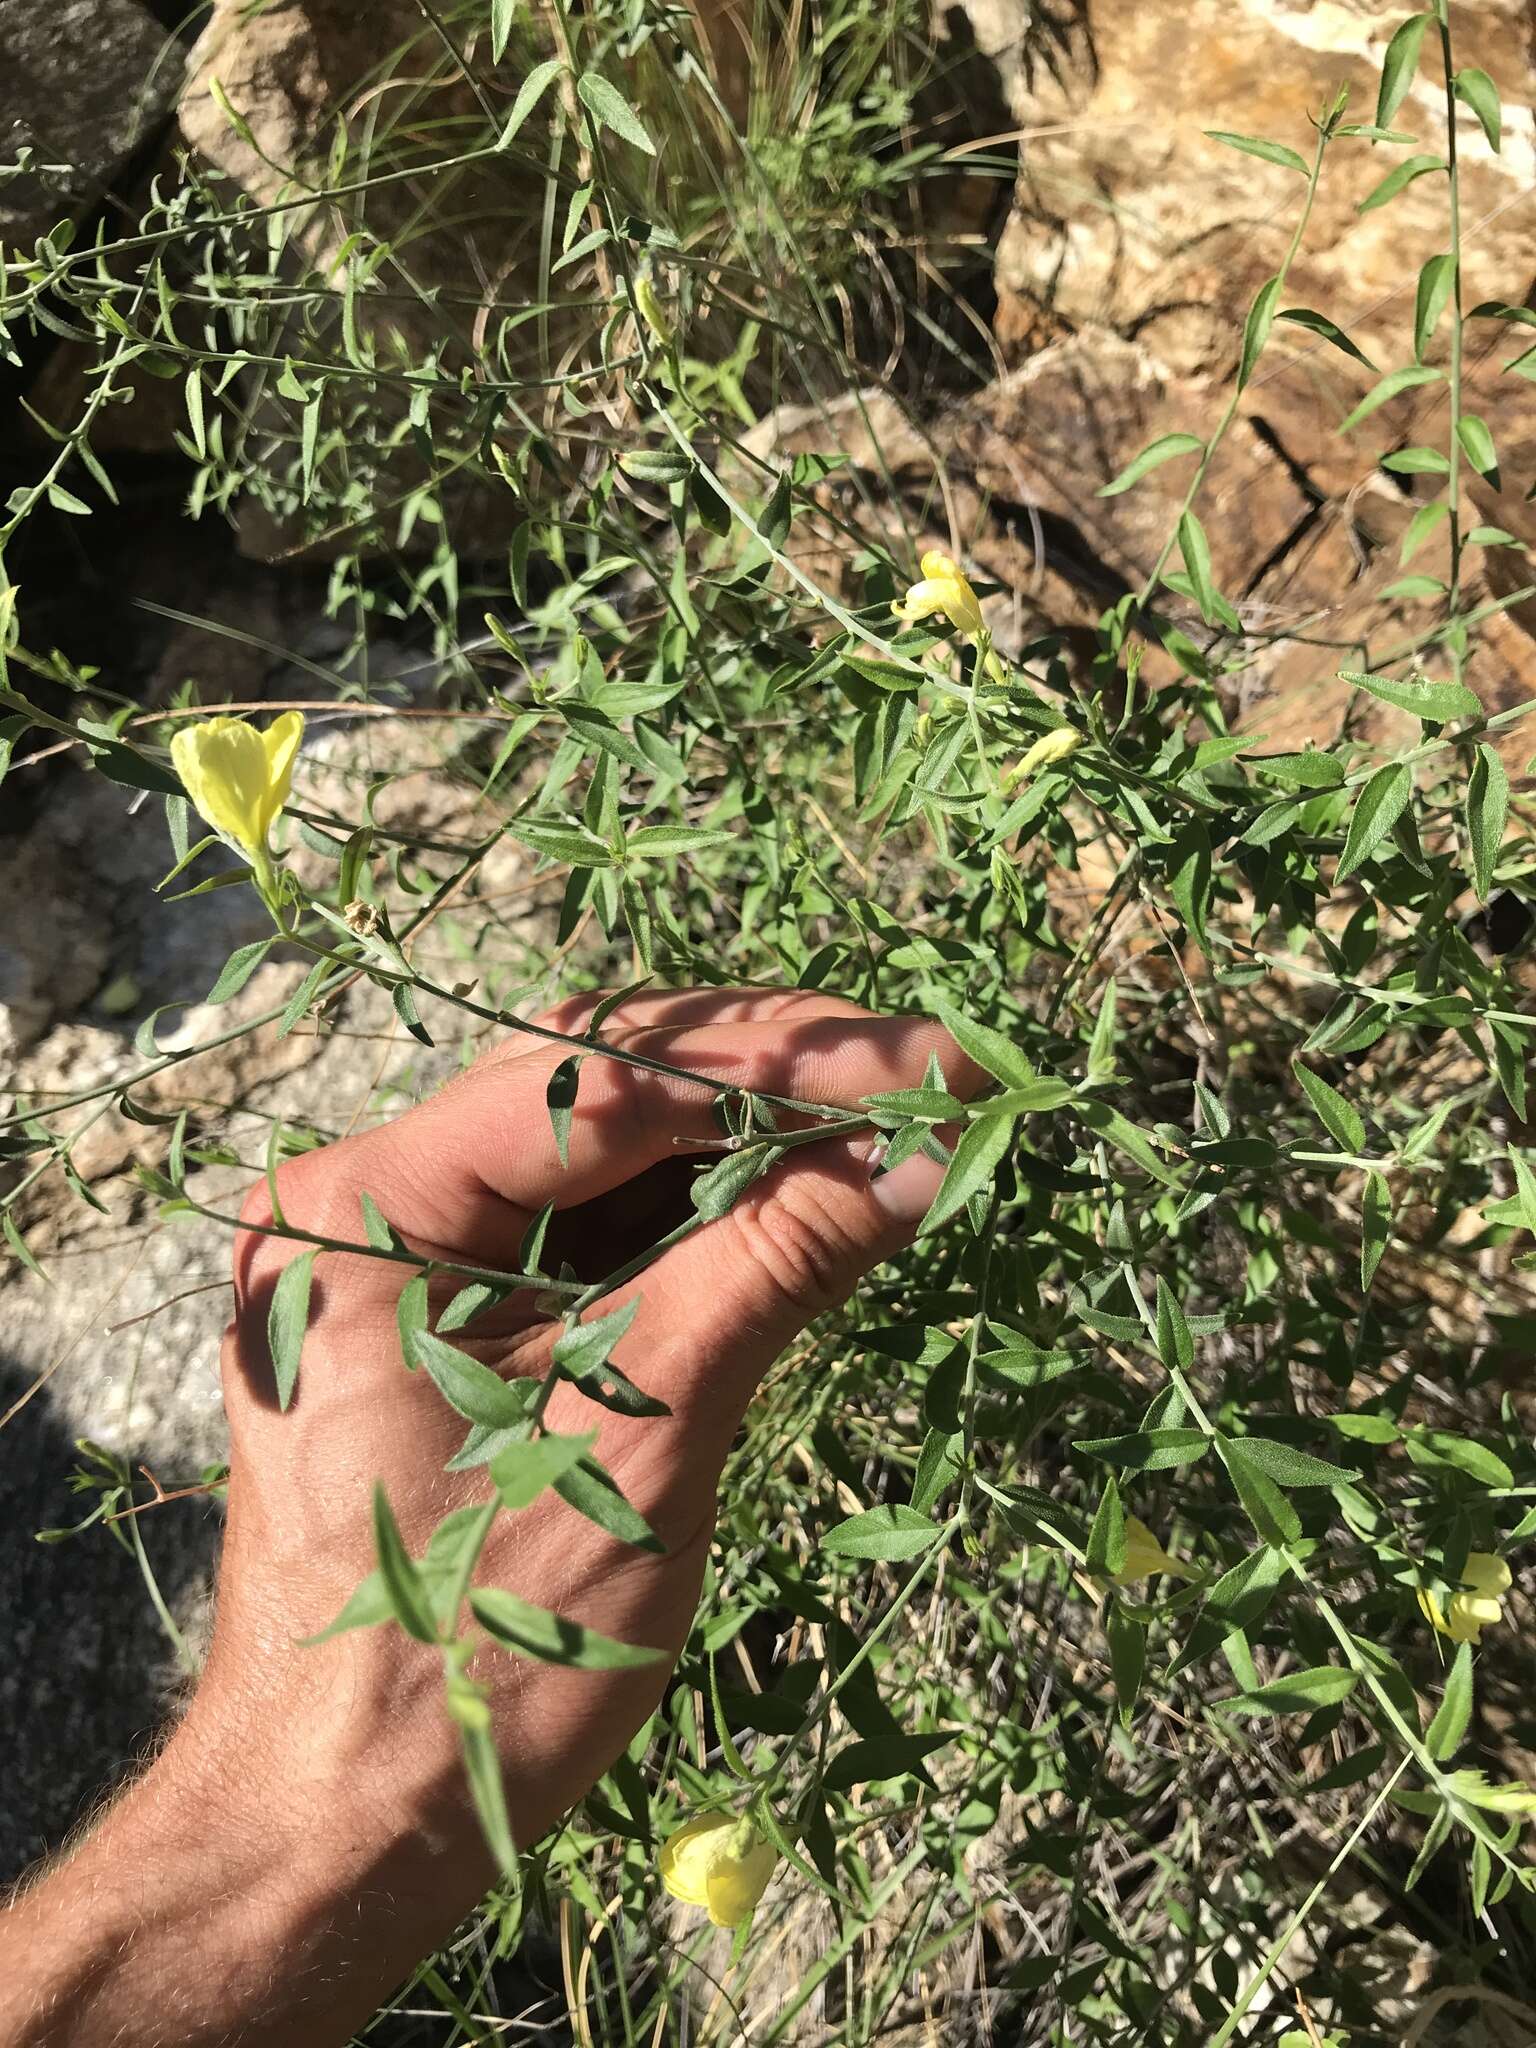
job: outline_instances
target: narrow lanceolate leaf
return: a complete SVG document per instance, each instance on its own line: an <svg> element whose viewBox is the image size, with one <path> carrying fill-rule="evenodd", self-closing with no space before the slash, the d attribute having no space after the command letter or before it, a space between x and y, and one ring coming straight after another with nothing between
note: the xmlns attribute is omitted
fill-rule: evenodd
<svg viewBox="0 0 1536 2048"><path fill-rule="evenodd" d="M895 1504L870 1510L842 1522L826 1532L821 1541L821 1549L830 1555L858 1559L897 1561L912 1557L936 1543L942 1531L931 1517L905 1505Z"/></svg>
<svg viewBox="0 0 1536 2048"><path fill-rule="evenodd" d="M419 1272L407 1282L398 1299L396 1317L402 1352L402 1359L408 1370L415 1371L420 1361L417 1339L428 1328L429 1314L428 1280L425 1272Z"/></svg>
<svg viewBox="0 0 1536 2048"><path fill-rule="evenodd" d="M586 72L577 79L577 95L600 124L649 155L655 156L655 146L638 116L614 86L599 74Z"/></svg>
<svg viewBox="0 0 1536 2048"><path fill-rule="evenodd" d="M959 1139L944 1179L920 1228L920 1234L930 1232L958 1212L974 1195L988 1187L1012 1143L1016 1119L1007 1115L986 1115L968 1124Z"/></svg>
<svg viewBox="0 0 1536 2048"><path fill-rule="evenodd" d="M1487 744L1479 744L1470 779L1466 810L1466 821L1474 887L1479 898L1487 901L1502 842L1508 812L1510 789L1508 775L1498 754Z"/></svg>
<svg viewBox="0 0 1536 2048"><path fill-rule="evenodd" d="M1471 1643L1462 1642L1446 1680L1441 1702L1425 1734L1425 1743L1430 1755L1438 1761L1448 1760L1460 1746L1469 1726L1473 1702L1473 1663Z"/></svg>
<svg viewBox="0 0 1536 2048"><path fill-rule="evenodd" d="M1157 1286L1156 1315L1156 1332L1158 1352L1163 1364L1170 1370L1188 1371L1194 1363L1194 1339L1181 1305L1163 1278L1159 1276Z"/></svg>
<svg viewBox="0 0 1536 2048"><path fill-rule="evenodd" d="M992 1027L970 1018L948 1004L936 1003L934 1013L969 1057L1009 1088L1023 1088L1035 1080L1036 1071L1032 1063L1008 1036Z"/></svg>
<svg viewBox="0 0 1536 2048"><path fill-rule="evenodd" d="M635 1416L658 1416L670 1413L666 1404L645 1394L616 1366L611 1354L637 1315L640 1304L638 1295L619 1309L565 1331L553 1347L553 1363L589 1398L618 1413Z"/></svg>
<svg viewBox="0 0 1536 2048"><path fill-rule="evenodd" d="M1242 1445L1224 1437L1217 1437L1217 1447L1244 1508L1261 1540L1274 1548L1295 1542L1300 1536L1301 1525L1294 1509L1275 1483L1247 1455Z"/></svg>
<svg viewBox="0 0 1536 2048"><path fill-rule="evenodd" d="M1392 1216L1390 1185L1381 1173L1373 1171L1366 1175L1361 1204L1361 1284L1363 1292L1369 1292L1382 1256L1390 1240Z"/></svg>
<svg viewBox="0 0 1536 2048"><path fill-rule="evenodd" d="M1365 1128L1361 1116L1341 1095L1319 1076L1297 1062L1295 1072L1320 1121L1343 1151L1357 1156L1362 1150L1365 1142Z"/></svg>
<svg viewBox="0 0 1536 2048"><path fill-rule="evenodd" d="M1445 252L1431 256L1421 268L1417 287L1414 326L1415 357L1422 363L1425 353L1450 296L1455 281L1457 265L1454 253Z"/></svg>
<svg viewBox="0 0 1536 2048"><path fill-rule="evenodd" d="M268 1338L280 1410L288 1410L299 1371L303 1341L308 1322L312 1277L317 1251L313 1248L290 1261L281 1272L272 1295L268 1320Z"/></svg>
<svg viewBox="0 0 1536 2048"><path fill-rule="evenodd" d="M1475 693L1459 682L1433 679L1420 675L1404 678L1354 671L1339 671L1339 679L1423 720L1444 724L1460 717L1480 717L1483 708Z"/></svg>
<svg viewBox="0 0 1536 2048"><path fill-rule="evenodd" d="M407 1633L424 1642L434 1642L436 1635L430 1605L421 1576L405 1547L382 1484L375 1484L373 1499L373 1527L381 1580L396 1618Z"/></svg>
<svg viewBox="0 0 1536 2048"><path fill-rule="evenodd" d="M504 1879L515 1882L518 1876L517 1857L506 1801L501 1759L480 1688L461 1674L455 1674L448 1685L447 1702L450 1714L459 1727L466 1774L483 1835Z"/></svg>
<svg viewBox="0 0 1536 2048"><path fill-rule="evenodd" d="M1477 414L1463 414L1456 422L1457 437L1468 462L1483 476L1496 476L1498 469L1497 450L1490 430L1485 420Z"/></svg>
<svg viewBox="0 0 1536 2048"><path fill-rule="evenodd" d="M1210 624L1215 624L1216 595L1208 540L1201 522L1191 510L1181 514L1178 527L1178 540L1186 571L1203 618Z"/></svg>
<svg viewBox="0 0 1536 2048"><path fill-rule="evenodd" d="M563 1501L618 1541L649 1553L662 1553L665 1547L642 1515L627 1500L604 1467L594 1458L585 1457L554 1481L554 1489Z"/></svg>
<svg viewBox="0 0 1536 2048"><path fill-rule="evenodd" d="M578 1435L547 1434L507 1446L490 1460L489 1473L506 1509L517 1512L529 1505L588 1454L598 1438L596 1430Z"/></svg>
<svg viewBox="0 0 1536 2048"><path fill-rule="evenodd" d="M1262 138L1223 131L1205 130L1209 139L1226 145L1246 154L1308 176L1307 161L1295 150L1285 145Z"/></svg>
<svg viewBox="0 0 1536 2048"><path fill-rule="evenodd" d="M1240 1697L1224 1703L1231 1711L1256 1715L1311 1711L1322 1706L1340 1703L1350 1695L1358 1681L1358 1673L1346 1667L1327 1665L1287 1674Z"/></svg>
<svg viewBox="0 0 1536 2048"><path fill-rule="evenodd" d="M516 9L517 0L491 0L491 29L493 62L500 63L509 39Z"/></svg>
<svg viewBox="0 0 1536 2048"><path fill-rule="evenodd" d="M577 1096L582 1055L574 1055L563 1060L551 1075L546 1088L546 1105L562 1169L568 1167L569 1134Z"/></svg>
<svg viewBox="0 0 1536 2048"><path fill-rule="evenodd" d="M1456 74L1454 84L1455 96L1469 107L1479 121L1490 147L1497 153L1501 146L1501 108L1496 86L1487 72L1477 67L1466 67Z"/></svg>
<svg viewBox="0 0 1536 2048"><path fill-rule="evenodd" d="M507 121L498 139L498 147L505 148L510 144L551 82L563 68L561 59L548 59L529 72L517 94Z"/></svg>
<svg viewBox="0 0 1536 2048"><path fill-rule="evenodd" d="M495 1430L513 1427L525 1420L533 1381L503 1379L488 1367L425 1329L416 1333L412 1347L416 1357L451 1407L470 1421Z"/></svg>
<svg viewBox="0 0 1536 2048"><path fill-rule="evenodd" d="M1360 1473L1318 1458L1279 1441L1251 1435L1236 1440L1249 1463L1282 1489L1348 1484L1358 1480Z"/></svg>
<svg viewBox="0 0 1536 2048"><path fill-rule="evenodd" d="M1348 432L1388 402L1406 390L1442 379L1443 374L1439 369L1424 365L1413 365L1388 374L1362 399L1340 424L1340 432Z"/></svg>
<svg viewBox="0 0 1536 2048"><path fill-rule="evenodd" d="M1376 367L1354 341L1333 321L1323 314L1307 308L1292 308L1279 312L1277 318L1302 326L1369 368Z"/></svg>
<svg viewBox="0 0 1536 2048"><path fill-rule="evenodd" d="M1408 804L1413 785L1411 768L1400 762L1383 767L1367 782L1355 806L1344 851L1336 872L1336 880L1341 881L1361 866L1390 832Z"/></svg>
<svg viewBox="0 0 1536 2048"><path fill-rule="evenodd" d="M1419 62L1424 37L1432 17L1427 11L1410 16L1395 31L1384 54L1378 96L1375 124L1378 128L1390 128L1393 118L1411 87Z"/></svg>
<svg viewBox="0 0 1536 2048"><path fill-rule="evenodd" d="M476 1586L469 1594L472 1613L502 1647L531 1660L583 1670L628 1669L657 1662L662 1653L656 1649L623 1643L531 1603L504 1589Z"/></svg>
<svg viewBox="0 0 1536 2048"><path fill-rule="evenodd" d="M1401 163L1388 173L1359 206L1359 212L1370 211L1388 203L1412 182L1427 173L1447 170L1446 159L1435 155L1417 154Z"/></svg>
<svg viewBox="0 0 1536 2048"><path fill-rule="evenodd" d="M1246 385L1269 337L1275 315L1275 305L1283 281L1277 274L1261 286L1252 303L1245 324L1238 377L1239 390Z"/></svg>
<svg viewBox="0 0 1536 2048"><path fill-rule="evenodd" d="M1185 454L1203 454L1205 443L1193 434L1178 432L1160 437L1152 442L1107 484L1096 493L1100 497L1113 497L1131 488L1149 473L1168 461Z"/></svg>
<svg viewBox="0 0 1536 2048"><path fill-rule="evenodd" d="M1086 1569L1097 1578L1111 1578L1124 1568L1127 1550L1125 1513L1117 1484L1112 1475L1105 1484L1090 1533L1086 1556Z"/></svg>

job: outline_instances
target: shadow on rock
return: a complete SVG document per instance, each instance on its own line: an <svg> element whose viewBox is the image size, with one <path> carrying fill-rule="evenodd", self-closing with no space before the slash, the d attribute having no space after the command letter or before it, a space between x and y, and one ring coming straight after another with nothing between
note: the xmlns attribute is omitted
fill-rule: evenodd
<svg viewBox="0 0 1536 2048"><path fill-rule="evenodd" d="M7 1734L7 1765L0 1777L0 1883L11 1881L44 1854L54 1851L151 1748L183 1681L177 1658L153 1605L137 1556L99 1523L65 1542L39 1544L37 1530L72 1526L94 1505L97 1495L72 1492L69 1482L80 1456L42 1389L6 1423L0 1445L0 1638L8 1648L0 1678L0 1724ZM222 1516L215 1503L193 1499L153 1509L137 1518L145 1556L173 1618L199 1614L219 1547ZM0 1357L0 1414L25 1391L31 1378Z"/></svg>

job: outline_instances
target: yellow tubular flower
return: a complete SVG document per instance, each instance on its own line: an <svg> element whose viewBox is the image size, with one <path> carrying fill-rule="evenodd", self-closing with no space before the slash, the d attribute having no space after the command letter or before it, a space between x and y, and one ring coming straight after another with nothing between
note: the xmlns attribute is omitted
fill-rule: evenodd
<svg viewBox="0 0 1536 2048"><path fill-rule="evenodd" d="M1004 778L1004 787L1011 787L1026 779L1038 769L1066 758L1082 746L1084 736L1073 727L1063 726L1049 731L1036 740Z"/></svg>
<svg viewBox="0 0 1536 2048"><path fill-rule="evenodd" d="M1122 1569L1112 1577L1112 1584L1123 1587L1149 1578L1160 1571L1183 1579L1191 1576L1190 1568L1180 1560L1168 1554L1147 1527L1136 1516L1127 1516L1125 1525L1126 1555Z"/></svg>
<svg viewBox="0 0 1536 2048"><path fill-rule="evenodd" d="M985 631L979 602L967 578L954 560L941 550L931 550L924 553L920 562L922 579L910 587L904 600L892 602L892 612L907 623L913 623L941 612L956 630L966 635L979 635Z"/></svg>
<svg viewBox="0 0 1536 2048"><path fill-rule="evenodd" d="M1482 1628L1496 1624L1502 1619L1502 1596L1509 1588L1513 1579L1506 1561L1489 1553L1473 1552L1467 1555L1463 1576L1465 1589L1452 1594L1445 1610L1434 1594L1422 1588L1417 1595L1420 1608L1436 1630L1458 1643L1479 1643Z"/></svg>
<svg viewBox="0 0 1536 2048"><path fill-rule="evenodd" d="M265 857L270 830L289 795L293 764L306 723L301 713L290 711L279 716L263 733L240 718L216 717L177 729L171 741L172 762L194 806L206 822L254 855Z"/></svg>
<svg viewBox="0 0 1536 2048"><path fill-rule="evenodd" d="M778 1860L778 1850L760 1836L749 1821L726 1814L701 1814L671 1836L662 1847L659 1867L664 1886L671 1895L694 1907L706 1909L713 1925L735 1929L749 1920L772 1876Z"/></svg>

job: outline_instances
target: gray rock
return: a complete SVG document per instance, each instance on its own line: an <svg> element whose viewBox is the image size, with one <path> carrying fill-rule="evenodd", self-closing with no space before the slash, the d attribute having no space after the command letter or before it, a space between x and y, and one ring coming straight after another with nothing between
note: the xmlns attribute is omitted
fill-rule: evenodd
<svg viewBox="0 0 1536 2048"><path fill-rule="evenodd" d="M0 153L9 164L28 152L28 168L13 177L0 177L0 239L25 245L66 219L74 218L105 193L115 172L172 105L183 69L179 49L136 0L0 0L0 49L4 58L4 109L0 121Z"/></svg>

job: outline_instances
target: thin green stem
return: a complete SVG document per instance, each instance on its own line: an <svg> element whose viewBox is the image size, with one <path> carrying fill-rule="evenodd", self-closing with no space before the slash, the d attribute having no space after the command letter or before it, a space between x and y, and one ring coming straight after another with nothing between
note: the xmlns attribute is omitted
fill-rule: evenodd
<svg viewBox="0 0 1536 2048"><path fill-rule="evenodd" d="M1436 0L1436 13L1441 47L1447 118L1447 165L1452 265L1452 319L1448 373L1451 415L1446 486L1450 559L1446 605L1448 642L1454 675L1459 681L1465 661L1465 632L1459 628L1463 544L1459 496L1463 366L1463 300L1459 170L1455 78L1447 0Z"/></svg>

